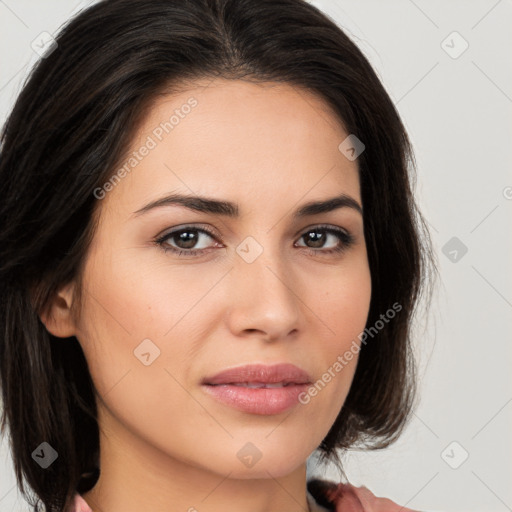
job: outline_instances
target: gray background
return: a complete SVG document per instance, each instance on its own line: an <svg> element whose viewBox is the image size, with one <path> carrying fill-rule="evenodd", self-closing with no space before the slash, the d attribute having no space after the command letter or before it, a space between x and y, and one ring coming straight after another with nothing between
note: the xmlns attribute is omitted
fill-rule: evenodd
<svg viewBox="0 0 512 512"><path fill-rule="evenodd" d="M512 438L511 329L512 305L512 225L512 122L512 70L510 52L512 45L512 1L424 0L311 0L343 28L369 58L399 110L414 144L418 166L417 198L430 226L442 276L428 316L418 317L415 339L419 368L421 402L400 441L383 451L372 453L351 452L347 460L347 472L353 485L365 485L379 496L385 496L411 508L432 511L460 512L512 510ZM53 34L83 3L70 1L0 0L0 120L2 124L29 70L39 57L31 46L43 31ZM1 512L28 510L17 491L6 439L0 444L0 508ZM311 458L309 468L312 474L320 471ZM331 467L326 476L339 479Z"/></svg>

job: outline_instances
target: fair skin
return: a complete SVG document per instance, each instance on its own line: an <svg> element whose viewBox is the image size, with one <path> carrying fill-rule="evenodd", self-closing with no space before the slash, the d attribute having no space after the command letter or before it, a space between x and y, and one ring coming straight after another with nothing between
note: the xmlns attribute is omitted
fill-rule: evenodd
<svg viewBox="0 0 512 512"><path fill-rule="evenodd" d="M260 84L216 79L211 83L157 99L140 126L130 150L138 150L155 129L193 96L199 103L99 202L101 222L85 261L83 306L75 322L70 312L73 299L73 283L61 290L44 322L49 331L60 337L76 336L83 348L97 393L100 434L100 478L94 488L83 496L95 512L185 511L306 512L306 460L330 430L348 394L357 362L356 356L306 405L299 403L281 414L261 415L239 411L208 396L200 384L204 377L235 366L251 363L292 363L309 372L315 383L351 345L365 326L371 297L371 282L361 213L349 206L297 219L292 214L304 204L346 194L362 207L357 162L348 160L337 148L348 135L327 105L314 94L285 84ZM206 196L239 204L238 218L194 211L178 205L167 205L134 215L143 205L172 193ZM174 236L165 239L166 248L203 251L194 256L179 256L152 243L156 237L184 227L212 229L215 237L195 230L196 245ZM338 237L317 228L320 223L349 232L355 241L342 252L329 254L324 251L344 244ZM250 264L235 250L248 236L256 240L264 251ZM133 353L144 339L150 339L161 352L147 367ZM262 458L250 468L236 454L249 442L258 448ZM306 234L312 230L325 238L320 244Z"/></svg>

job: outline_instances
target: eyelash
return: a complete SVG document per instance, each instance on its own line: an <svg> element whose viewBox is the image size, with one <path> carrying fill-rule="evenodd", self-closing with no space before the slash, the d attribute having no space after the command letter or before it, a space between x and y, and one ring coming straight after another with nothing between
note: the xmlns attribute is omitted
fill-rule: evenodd
<svg viewBox="0 0 512 512"><path fill-rule="evenodd" d="M354 241L354 237L346 231L329 226L319 225L305 231L299 238L299 240L312 231L319 231L334 235L343 243L332 249L323 250L304 247L308 253L316 256L321 255L341 254L353 245ZM166 234L155 239L154 243L165 252L170 252L175 254L179 257L193 257L210 249L179 249L165 244L165 241L177 235L182 232L192 231L206 234L215 239L216 239L215 233L205 227L186 226Z"/></svg>

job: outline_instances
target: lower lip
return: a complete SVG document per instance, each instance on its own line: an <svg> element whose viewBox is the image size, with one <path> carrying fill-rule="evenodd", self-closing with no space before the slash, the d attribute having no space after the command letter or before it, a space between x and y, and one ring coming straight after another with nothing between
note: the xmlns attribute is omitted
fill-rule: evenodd
<svg viewBox="0 0 512 512"><path fill-rule="evenodd" d="M307 384L299 384L276 388L252 388L224 384L222 385L202 385L205 391L222 403L248 413L264 415L270 415L282 413L297 404L299 396L302 392L306 391L309 385Z"/></svg>

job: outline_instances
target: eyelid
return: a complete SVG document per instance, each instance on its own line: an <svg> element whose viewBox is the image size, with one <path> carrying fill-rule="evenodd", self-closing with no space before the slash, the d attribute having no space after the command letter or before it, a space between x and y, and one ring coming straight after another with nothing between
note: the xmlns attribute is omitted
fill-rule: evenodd
<svg viewBox="0 0 512 512"><path fill-rule="evenodd" d="M330 229L343 232L348 235L351 234L349 230L345 228L333 224L325 223L314 223L310 225L300 229L299 231L295 233L295 237L303 235L310 230L317 229Z"/></svg>
<svg viewBox="0 0 512 512"><path fill-rule="evenodd" d="M215 238L221 238L219 234L213 228L208 225L204 224L198 224L191 223L187 224L184 224L171 227L173 228L168 228L155 237L155 240L159 239L166 238L175 233L189 228L194 230L203 231Z"/></svg>

